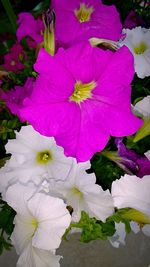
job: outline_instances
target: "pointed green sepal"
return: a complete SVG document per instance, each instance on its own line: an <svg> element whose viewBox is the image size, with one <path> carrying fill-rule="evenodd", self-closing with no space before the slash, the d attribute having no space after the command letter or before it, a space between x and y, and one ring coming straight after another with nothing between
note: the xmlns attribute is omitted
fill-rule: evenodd
<svg viewBox="0 0 150 267"><path fill-rule="evenodd" d="M122 213L122 218L134 221L141 224L150 224L150 217L143 213L135 209L131 209L129 210L123 214Z"/></svg>
<svg viewBox="0 0 150 267"><path fill-rule="evenodd" d="M140 129L138 131L135 136L133 140L133 142L137 142L144 138L145 137L149 135L150 135L150 117L146 118L144 118L144 123Z"/></svg>

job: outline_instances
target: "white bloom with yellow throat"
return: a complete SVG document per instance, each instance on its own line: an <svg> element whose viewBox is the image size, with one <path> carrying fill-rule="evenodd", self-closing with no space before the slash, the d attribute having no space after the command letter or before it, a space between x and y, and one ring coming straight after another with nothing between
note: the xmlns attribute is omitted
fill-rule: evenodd
<svg viewBox="0 0 150 267"><path fill-rule="evenodd" d="M63 200L58 198L52 197L44 193L37 192L37 188L31 183L24 185L17 183L8 188L6 195L6 201L17 213L14 220L15 227L11 237L12 242L15 247L18 254L21 255L18 262L18 266L22 266L51 267L55 267L59 266L59 261L60 257L58 256L55 257L54 252L59 246L61 242L61 239L66 230L69 226L71 221L71 217L69 213ZM46 265L46 263L52 258L52 262ZM40 263L42 258L43 258L46 257L43 263ZM36 260L40 264L36 264ZM22 264L26 262L26 265ZM53 262L57 265L51 263Z"/></svg>
<svg viewBox="0 0 150 267"><path fill-rule="evenodd" d="M122 41L120 41L120 45L126 45L130 50L134 57L134 61L135 71L136 72L138 77L140 78L144 78L150 76L150 29L143 28L139 26L130 30L131 29L123 29L123 34L126 34L126 36L124 40Z"/></svg>
<svg viewBox="0 0 150 267"><path fill-rule="evenodd" d="M94 217L99 220L105 221L107 217L111 216L114 210L113 201L109 190L104 191L97 183L96 185L96 179L95 174L89 174L85 171L90 168L90 162L79 163L77 164L74 160L74 163L66 180L62 181L54 181L53 187L49 189L55 191L63 197L68 206L70 206L73 208L72 219L74 221L79 221L81 217L81 211L84 211L88 213L90 217Z"/></svg>
<svg viewBox="0 0 150 267"><path fill-rule="evenodd" d="M65 156L63 152L63 148L57 146L53 137L46 137L41 135L34 130L32 126L23 126L19 132L16 132L16 139L11 140L10 139L6 145L6 152L12 154L10 160L6 164L0 171L2 177L4 177L0 179L0 192L2 192L6 189L8 185L18 181L25 183L31 180L36 184L40 183L42 179L49 178L47 179L54 178L65 179L68 173L73 160L73 158Z"/></svg>

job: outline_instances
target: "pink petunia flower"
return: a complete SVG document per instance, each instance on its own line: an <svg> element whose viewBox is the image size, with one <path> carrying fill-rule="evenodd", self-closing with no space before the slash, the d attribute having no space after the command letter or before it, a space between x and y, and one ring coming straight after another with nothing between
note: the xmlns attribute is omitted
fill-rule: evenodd
<svg viewBox="0 0 150 267"><path fill-rule="evenodd" d="M24 85L25 86L15 86L15 89L11 89L11 90L7 92L3 92L1 96L4 101L5 101L7 106L13 114L18 115L19 115L20 108L23 106L23 101L25 98L30 96L32 92L34 83L34 79L30 77L28 77Z"/></svg>
<svg viewBox="0 0 150 267"><path fill-rule="evenodd" d="M23 60L27 59L27 57L24 51L22 46L17 42L10 48L10 49L9 53L5 55L4 56L4 64L2 65L4 69L5 68L8 71L15 71L13 72L24 69L25 67L23 63Z"/></svg>
<svg viewBox="0 0 150 267"><path fill-rule="evenodd" d="M122 28L120 21L119 15L115 7L116 6L107 6L102 4L100 0L61 0L63 1L57 0L52 0L52 7L56 15L56 19L55 30L56 38L62 46L67 47L80 41L87 40L92 37L96 37L114 40L118 40L121 36L121 32Z"/></svg>
<svg viewBox="0 0 150 267"><path fill-rule="evenodd" d="M34 18L32 14L25 12L21 13L20 12L18 22L19 26L16 33L18 41L21 41L22 38L27 37L27 36L32 38L36 43L37 44L42 42L44 38L43 36L44 30L44 25L41 18L39 17L36 19Z"/></svg>
<svg viewBox="0 0 150 267"><path fill-rule="evenodd" d="M30 122L33 127L42 134L48 136L54 136L58 145L65 147L64 148L66 155L76 157L78 161L85 161L90 159L94 153L103 149L107 143L110 135L119 137L133 134L141 126L142 121L133 115L131 111L131 106L130 99L131 89L130 84L134 74L133 57L129 50L124 46L114 53L108 50L104 51L96 47L92 47L89 43L82 43L66 50L60 49L57 54L53 57L42 49L40 51L36 62L34 66L39 75L31 96L23 102L25 106L21 111L21 115L25 119Z"/></svg>

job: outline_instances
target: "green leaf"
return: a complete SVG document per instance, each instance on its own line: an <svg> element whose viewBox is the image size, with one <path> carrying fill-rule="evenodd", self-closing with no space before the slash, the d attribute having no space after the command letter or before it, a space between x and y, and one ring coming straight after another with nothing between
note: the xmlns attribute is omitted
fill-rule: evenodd
<svg viewBox="0 0 150 267"><path fill-rule="evenodd" d="M107 221L104 223L100 221L97 221L96 218L90 218L88 214L86 212L82 211L80 221L77 223L72 223L68 229L67 230L64 237L66 239L67 235L72 228L80 228L82 232L81 233L80 241L83 242L90 242L91 240L95 240L99 238L103 240L105 240L109 237L107 236L112 236L115 232L115 226L114 222L110 221Z"/></svg>
<svg viewBox="0 0 150 267"><path fill-rule="evenodd" d="M0 256L2 254L4 249L6 250L10 250L12 247L11 243L9 242L11 241L6 240L1 234L0 239Z"/></svg>
<svg viewBox="0 0 150 267"><path fill-rule="evenodd" d="M12 232L14 227L13 222L15 214L16 214L14 210L4 202L1 202L4 204L1 204L0 211L0 229L1 229L9 235L11 235Z"/></svg>
<svg viewBox="0 0 150 267"><path fill-rule="evenodd" d="M120 178L120 176L124 174L124 171L114 162L109 159L108 159L101 154L99 153L98 153L92 158L91 163L91 172L94 172L96 176L97 180L97 182L104 190L109 189L111 189L112 182L115 180ZM89 171L88 172L89 174Z"/></svg>
<svg viewBox="0 0 150 267"><path fill-rule="evenodd" d="M124 208L122 209L118 209L113 215L108 218L109 221L113 221L114 222L119 223L121 222L125 224L125 229L127 234L128 233L131 231L130 222L130 220L124 216L130 209L131 208Z"/></svg>
<svg viewBox="0 0 150 267"><path fill-rule="evenodd" d="M7 15L11 23L13 31L14 31L15 34L17 26L16 23L16 16L14 12L11 4L9 0L1 0L1 1L3 5Z"/></svg>
<svg viewBox="0 0 150 267"><path fill-rule="evenodd" d="M0 160L0 168L4 166L6 162L10 157L8 156L6 157L5 157L1 159Z"/></svg>

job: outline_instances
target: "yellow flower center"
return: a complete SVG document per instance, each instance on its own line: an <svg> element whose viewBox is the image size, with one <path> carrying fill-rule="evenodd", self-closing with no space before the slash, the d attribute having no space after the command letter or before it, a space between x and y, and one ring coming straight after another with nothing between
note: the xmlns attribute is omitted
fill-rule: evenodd
<svg viewBox="0 0 150 267"><path fill-rule="evenodd" d="M38 222L36 218L32 218L31 222L32 226L36 229L35 230L38 228Z"/></svg>
<svg viewBox="0 0 150 267"><path fill-rule="evenodd" d="M146 50L148 48L146 44L143 42L140 43L140 44L135 47L134 48L134 53L138 55L143 54Z"/></svg>
<svg viewBox="0 0 150 267"><path fill-rule="evenodd" d="M93 81L89 83L82 83L81 81L77 81L75 84L74 88L74 92L73 93L70 97L70 100L75 102L79 104L81 102L89 98L91 98L92 94L91 91L96 87L96 83L97 82Z"/></svg>
<svg viewBox="0 0 150 267"><path fill-rule="evenodd" d="M49 150L45 150L47 151L38 152L36 158L37 163L40 164L47 164L51 159L52 161L52 155L50 151Z"/></svg>
<svg viewBox="0 0 150 267"><path fill-rule="evenodd" d="M86 4L82 3L80 4L80 8L75 10L75 12L74 10L75 15L80 23L83 23L89 21L91 17L91 13L92 14L94 10L92 6L90 7L86 6Z"/></svg>
<svg viewBox="0 0 150 267"><path fill-rule="evenodd" d="M79 196L77 197L83 198L83 194L77 187L73 187L71 190L71 191L73 194L74 195Z"/></svg>

